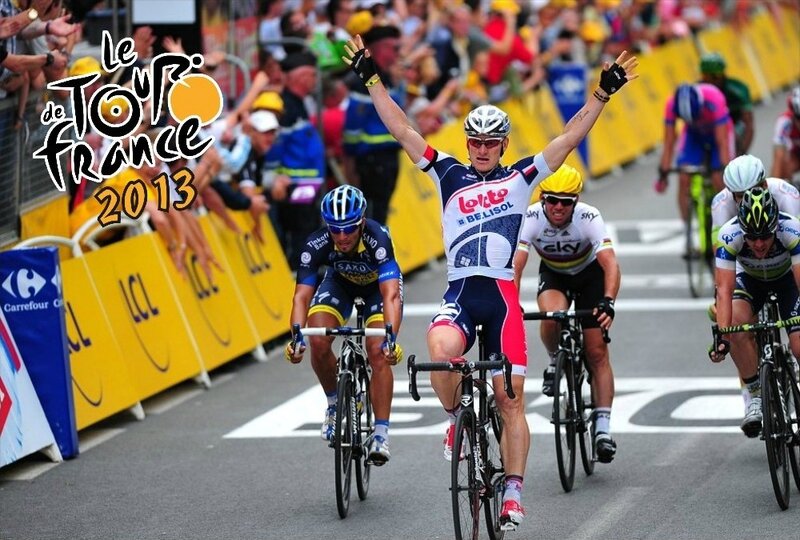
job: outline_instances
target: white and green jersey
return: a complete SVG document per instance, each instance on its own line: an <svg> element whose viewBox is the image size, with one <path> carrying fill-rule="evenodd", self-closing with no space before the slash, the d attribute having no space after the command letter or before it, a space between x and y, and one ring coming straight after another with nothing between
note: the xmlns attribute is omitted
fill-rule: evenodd
<svg viewBox="0 0 800 540"><path fill-rule="evenodd" d="M716 251L716 268L732 270L738 273L743 272L756 279L763 281L770 281L780 278L791 270L792 265L800 264L800 222L797 218L781 212L779 216L779 221L775 241L765 257L760 259L756 257L745 241L743 232L738 222L738 218L731 219L723 225L718 234L717 241L719 246Z"/></svg>
<svg viewBox="0 0 800 540"><path fill-rule="evenodd" d="M777 203L779 211L800 218L800 191L790 183L778 178L767 178L767 188ZM712 221L712 238L717 238L718 231L727 221L737 216L737 205L730 190L725 188L714 196L711 203Z"/></svg>
<svg viewBox="0 0 800 540"><path fill-rule="evenodd" d="M597 252L613 247L602 217L597 208L581 202L576 203L571 221L560 228L554 227L547 219L541 201L528 207L517 249L528 251L532 245L545 265L556 272L572 275L579 273L595 260Z"/></svg>

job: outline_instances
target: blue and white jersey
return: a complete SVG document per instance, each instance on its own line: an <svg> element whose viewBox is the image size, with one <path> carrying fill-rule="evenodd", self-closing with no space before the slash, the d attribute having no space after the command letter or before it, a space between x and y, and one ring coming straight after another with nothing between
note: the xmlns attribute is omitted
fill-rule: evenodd
<svg viewBox="0 0 800 540"><path fill-rule="evenodd" d="M533 189L552 173L541 153L523 159L508 167L498 166L484 176L470 166L463 164L453 157L428 146L417 166L436 182L442 206L442 221L444 244L448 268L448 282L477 275L498 279L513 280L512 260Z"/></svg>
<svg viewBox="0 0 800 540"><path fill-rule="evenodd" d="M738 218L733 218L723 225L719 232L717 241L719 246L716 251L716 268L732 270L738 273L743 272L758 280L767 281L775 280L790 272L792 266L800 263L800 222L797 218L780 212L778 227L775 240L764 258L757 258L744 240L744 234L739 225Z"/></svg>
<svg viewBox="0 0 800 540"><path fill-rule="evenodd" d="M787 181L777 178L767 178L767 189L776 201L779 211L800 218L800 193L797 188ZM737 215L737 205L730 190L725 188L714 196L711 203L712 213L712 229L715 233L728 221Z"/></svg>

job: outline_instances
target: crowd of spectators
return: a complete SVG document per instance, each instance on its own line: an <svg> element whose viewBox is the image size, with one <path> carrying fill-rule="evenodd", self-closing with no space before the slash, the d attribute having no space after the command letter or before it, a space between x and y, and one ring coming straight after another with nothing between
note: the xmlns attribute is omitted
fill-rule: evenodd
<svg viewBox="0 0 800 540"><path fill-rule="evenodd" d="M320 224L318 204L326 189L342 181L360 186L368 200L371 217L385 223L399 167L399 147L379 120L363 85L342 60L344 42L357 33L363 36L384 82L423 135L429 135L477 105L499 101L531 91L547 81L551 66L567 63L596 67L626 49L636 53L724 21L740 25L754 9L775 8L784 1L756 2L749 0L270 0L233 2L235 13L228 13L230 3L218 0L203 2L203 24L218 24L249 16L257 18L259 53L251 85L210 129L218 143L195 166L200 203L219 215L227 226L239 230L228 209L249 210L254 222L252 234L261 239L261 219L271 219L293 269L306 236ZM20 97L20 113L13 125L0 125L1 130L19 129L28 89L42 90L48 81L102 70L96 60L88 57L69 58L83 31L59 0L0 0L0 99L11 93ZM141 65L153 57L153 49L182 52L181 41L164 36L159 42L149 27L141 26L132 35ZM178 252L191 237L191 226L174 219L156 223L171 250ZM84 204L96 184L86 181L70 187L72 209ZM212 75L224 59L223 51L205 51L205 69ZM90 132L85 139L100 152L103 142ZM125 85L129 74L101 80ZM143 134L165 127L141 126Z"/></svg>

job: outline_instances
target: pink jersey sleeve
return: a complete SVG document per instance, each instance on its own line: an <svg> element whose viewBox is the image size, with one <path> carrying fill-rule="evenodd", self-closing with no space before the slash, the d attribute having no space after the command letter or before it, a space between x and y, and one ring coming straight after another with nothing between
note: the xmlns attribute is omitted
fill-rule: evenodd
<svg viewBox="0 0 800 540"><path fill-rule="evenodd" d="M664 120L666 125L671 125L675 124L676 119L676 115L674 109L674 94L668 98L666 103L664 115Z"/></svg>

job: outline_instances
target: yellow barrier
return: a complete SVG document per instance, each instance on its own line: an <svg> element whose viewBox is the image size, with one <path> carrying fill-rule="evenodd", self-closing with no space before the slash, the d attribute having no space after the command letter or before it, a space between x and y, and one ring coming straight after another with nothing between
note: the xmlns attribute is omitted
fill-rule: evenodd
<svg viewBox="0 0 800 540"><path fill-rule="evenodd" d="M389 217L387 221L395 251L395 255L402 272L406 273L423 266L443 253L444 250L440 233L435 232L441 228L440 212L432 210L428 202L431 198L438 205L439 197L430 177L416 168L404 154L401 163L397 185L392 198Z"/></svg>
<svg viewBox="0 0 800 540"><path fill-rule="evenodd" d="M776 90L790 83L792 79L792 73L796 73L797 67L787 64L792 57L786 54L787 50L784 44L780 43L781 33L769 13L763 11L754 16L746 27L744 34L752 45L758 60L758 64L763 72L768 86L770 90Z"/></svg>
<svg viewBox="0 0 800 540"><path fill-rule="evenodd" d="M114 324L113 329L135 382L140 400L156 394L178 383L201 373L202 361L195 341L189 330L181 307L170 283L170 277L158 248L155 234L144 234L84 255L86 262L108 316Z"/></svg>
<svg viewBox="0 0 800 540"><path fill-rule="evenodd" d="M740 80L748 86L753 101L761 99L766 89L762 87L758 63L753 55L747 54L740 37L736 35L733 29L729 25L703 31L698 34L699 42L705 51L719 53L724 57L726 64L726 75L732 78Z"/></svg>
<svg viewBox="0 0 800 540"><path fill-rule="evenodd" d="M791 9L787 6L782 6L780 20L779 18L780 39L784 46L785 61L789 70L788 72L789 80L796 81L800 79L800 11Z"/></svg>
<svg viewBox="0 0 800 540"><path fill-rule="evenodd" d="M291 306L295 284L279 242L269 221L262 217L262 230L264 237L264 245L260 244L251 236L252 222L248 212L234 212L233 216L243 233L237 234L226 228L214 215L211 222L203 225L213 225L212 230L204 226L208 236L216 238L225 254L241 294L238 309L245 308L254 325L259 342L266 342L288 331Z"/></svg>
<svg viewBox="0 0 800 540"><path fill-rule="evenodd" d="M69 211L69 198L65 195L60 195L52 200L20 214L20 241L41 236L60 236L66 238L70 238ZM62 261L73 256L68 249L59 245L59 255Z"/></svg>
<svg viewBox="0 0 800 540"><path fill-rule="evenodd" d="M95 288L84 258L80 257L61 261L61 270L72 381L77 430L82 429L116 413L131 407L139 401L138 392L122 351L114 336L114 331Z"/></svg>
<svg viewBox="0 0 800 540"><path fill-rule="evenodd" d="M170 283L174 286L179 305L185 314L192 335L196 341L202 358L202 365L209 371L255 348L258 343L251 323L243 312L236 289L235 276L227 268L224 273L213 267L211 281L198 263L195 255L188 251L184 258L186 275L181 277L162 242L156 241L156 248L165 262ZM206 231L206 236L216 259L225 267L225 254ZM201 217L201 225L205 219Z"/></svg>

